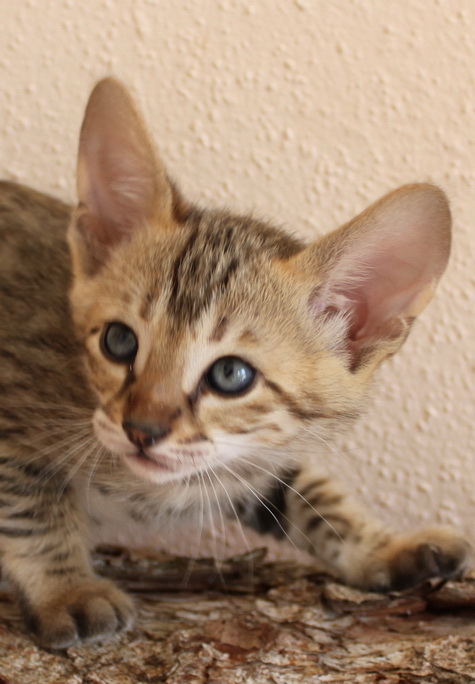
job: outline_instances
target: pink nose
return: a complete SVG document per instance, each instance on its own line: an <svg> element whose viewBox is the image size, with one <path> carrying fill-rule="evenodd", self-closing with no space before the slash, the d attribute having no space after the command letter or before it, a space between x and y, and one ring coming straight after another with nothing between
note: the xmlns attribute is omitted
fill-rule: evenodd
<svg viewBox="0 0 475 684"><path fill-rule="evenodd" d="M172 428L158 425L150 425L135 423L132 421L125 421L123 424L123 428L130 441L141 450L154 445L166 437L170 432Z"/></svg>

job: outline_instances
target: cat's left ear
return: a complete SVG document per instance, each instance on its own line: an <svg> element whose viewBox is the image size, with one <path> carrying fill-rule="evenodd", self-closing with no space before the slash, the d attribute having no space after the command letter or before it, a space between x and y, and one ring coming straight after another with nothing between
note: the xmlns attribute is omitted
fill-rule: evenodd
<svg viewBox="0 0 475 684"><path fill-rule="evenodd" d="M88 102L80 136L77 173L77 182L79 205L70 233L73 251L79 259L84 270L91 272L98 269L112 249L121 242L130 238L133 232L147 225L158 222L167 225L173 212L173 190L163 166L159 160L146 128L131 96L121 83L111 78L106 78L98 83L92 92Z"/></svg>
<svg viewBox="0 0 475 684"><path fill-rule="evenodd" d="M438 281L446 267L449 255L451 219L447 198L439 188L429 184L415 184L403 187L385 196L344 226L314 243L293 258L294 264L301 275L305 274L308 290L308 305L312 315L323 322L337 315L345 321L345 339L338 342L349 352L353 370L358 369L362 364L373 367L386 357L395 352L405 340L414 319L432 298Z"/></svg>

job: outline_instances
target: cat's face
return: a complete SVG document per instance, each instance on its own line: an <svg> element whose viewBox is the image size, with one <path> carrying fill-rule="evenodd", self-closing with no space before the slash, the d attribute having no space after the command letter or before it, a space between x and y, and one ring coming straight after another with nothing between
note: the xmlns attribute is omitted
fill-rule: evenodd
<svg viewBox="0 0 475 684"><path fill-rule="evenodd" d="M447 261L449 245L449 214L442 193L429 185L408 186L387 196L350 223L307 247L261 222L220 212L200 211L187 205L169 182L127 93L115 81L107 80L98 85L91 96L81 135L78 172L79 204L69 232L75 279L71 296L73 314L79 336L84 342L89 379L99 401L93 424L100 441L111 452L119 455L136 475L158 484L260 458L275 467L290 465L296 442L312 433L322 434L357 414L374 369L401 346L413 320L429 299Z"/></svg>
<svg viewBox="0 0 475 684"><path fill-rule="evenodd" d="M78 283L73 296L75 319L84 340L90 381L100 401L94 420L95 432L106 449L121 456L136 474L158 482L189 476L194 472L256 457L255 451L273 449L275 458L284 459L281 449L296 439L304 423L318 423L321 430L355 413L360 403L361 383L355 383L348 369L348 356L340 343L345 328L334 319L318 332L299 281L287 272L282 259L270 259L268 252L258 248L258 242L267 242L266 250L277 250L283 255L297 252L298 244L274 235L261 236L259 224L220 214L197 215L168 233L148 229L120 248L94 277ZM277 248L276 239L284 241Z"/></svg>

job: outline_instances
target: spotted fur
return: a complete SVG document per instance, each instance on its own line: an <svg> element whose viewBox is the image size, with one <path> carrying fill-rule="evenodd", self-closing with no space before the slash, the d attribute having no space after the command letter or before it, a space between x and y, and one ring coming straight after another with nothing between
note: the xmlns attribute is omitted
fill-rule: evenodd
<svg viewBox="0 0 475 684"><path fill-rule="evenodd" d="M402 345L416 317L431 296L448 258L450 217L444 193L430 185L409 185L387 196L341 228L309 245L251 217L199 209L187 203L167 176L128 93L111 79L99 83L90 98L81 134L78 169L78 206L74 209L28 188L5 182L0 185L0 547L3 570L17 586L27 622L43 645L60 649L80 639L101 639L132 624L133 604L117 587L94 576L86 545L96 530L108 520L131 531L153 531L178 511L195 519L205 504L211 515L238 515L245 523L288 540L317 556L334 574L357 586L385 589L410 585L432 576L449 577L461 572L469 555L466 541L451 529L436 528L398 536L370 518L318 466L318 444L359 415L375 368ZM249 389L233 396L218 393L206 378L215 360L230 356L241 358L256 371ZM139 349L132 360L119 364L104 353L104 333L113 322L124 324L135 333Z"/></svg>

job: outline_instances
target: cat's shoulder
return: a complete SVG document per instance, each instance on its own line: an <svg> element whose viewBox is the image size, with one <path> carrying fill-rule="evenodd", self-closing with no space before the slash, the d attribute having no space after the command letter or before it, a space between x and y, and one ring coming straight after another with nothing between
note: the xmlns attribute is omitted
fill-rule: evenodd
<svg viewBox="0 0 475 684"><path fill-rule="evenodd" d="M2 216L28 213L33 215L37 214L41 216L47 214L54 218L67 219L71 212L71 207L64 202L56 198L38 191L28 186L8 180L0 180L0 208Z"/></svg>
<svg viewBox="0 0 475 684"><path fill-rule="evenodd" d="M12 181L0 180L0 258L3 264L14 256L16 260L21 253L21 259L26 258L30 252L39 256L42 252L45 259L51 258L50 252L59 253L66 253L66 232L71 213L71 207L60 200L29 187Z"/></svg>
<svg viewBox="0 0 475 684"><path fill-rule="evenodd" d="M69 264L69 259L66 240L66 232L72 210L67 204L55 198L18 183L0 180L0 271L2 282L17 279L22 274L30 280L39 277L49 279L51 273L64 270L62 264Z"/></svg>

